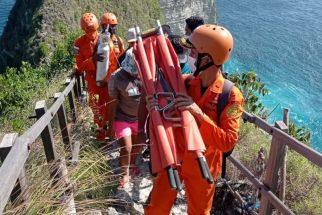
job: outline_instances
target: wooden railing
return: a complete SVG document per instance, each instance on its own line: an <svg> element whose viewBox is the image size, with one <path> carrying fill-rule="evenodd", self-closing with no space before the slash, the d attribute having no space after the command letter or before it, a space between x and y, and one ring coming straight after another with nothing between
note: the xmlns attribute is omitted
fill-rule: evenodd
<svg viewBox="0 0 322 215"><path fill-rule="evenodd" d="M254 124L272 136L272 140L268 159L267 164L265 177L263 183L253 174L239 161L233 156L227 157L232 163L235 166L246 176L253 185L259 189L262 195L261 199L259 215L271 215L274 207L283 214L288 215L295 215L276 195L278 186L278 169L282 166L284 157L286 152L286 146L287 146L306 158L313 163L322 168L322 154L316 151L304 144L287 134L288 127L281 121L277 121L274 126L270 125L264 120L257 116L244 112L242 117L244 121Z"/></svg>
<svg viewBox="0 0 322 215"><path fill-rule="evenodd" d="M22 135L12 134L6 134L0 145L0 157L3 162L0 171L0 214L2 213L10 197L14 203L19 195L22 201L28 201L28 187L26 181L24 166L29 155L30 150L34 141L40 136L44 146L47 162L51 164L58 163L56 168L51 169L51 176L57 180L66 177L66 168L63 161L56 153L51 125L51 121L54 117L57 114L65 148L72 155L72 164L77 161L79 146L79 142L72 145L67 124L64 103L65 97L68 97L69 105L71 112L73 121L76 122L75 97L80 98L81 94L81 84L80 77L66 79L66 89L61 93L54 94L55 102L47 111L45 101L39 101L36 105L35 110L38 121ZM287 126L281 121L276 122L274 127L264 120L254 115L244 112L243 119L248 122L254 124L272 136L272 140L264 182L262 182L257 178L242 164L235 158L231 155L228 159L251 181L253 185L259 189L262 195L260 210L260 215L266 215L272 213L273 206L284 214L294 214L275 194L277 190L277 172L282 163L285 152L285 147L287 146L308 159L313 163L322 168L322 155L316 151L305 145L287 134ZM73 201L68 202L70 210L74 210Z"/></svg>
<svg viewBox="0 0 322 215"><path fill-rule="evenodd" d="M56 151L55 143L51 124L51 120L57 115L59 121L59 125L65 150L69 153L69 157L72 157L72 163L76 162L78 156L79 146L79 142L71 143L70 133L65 110L64 101L66 97L68 98L69 108L72 120L75 123L77 115L75 102L82 97L82 86L84 86L84 79L79 76L70 78L67 78L65 83L66 87L62 93L55 93L54 97L55 101L51 107L47 110L46 104L45 100L38 101L35 107L35 111L37 122L24 133L20 137L16 134L6 134L3 139L0 145L0 156L2 163L0 170L0 213L1 215L9 199L15 204L19 204L18 197L20 202L29 200L28 185L26 176L24 166L35 141L39 137L41 137L47 161L50 167L50 174L53 179L53 184L61 179L65 181L68 187L67 170L63 157L59 156ZM66 192L68 203L68 213L76 213L73 196L72 192L68 188Z"/></svg>

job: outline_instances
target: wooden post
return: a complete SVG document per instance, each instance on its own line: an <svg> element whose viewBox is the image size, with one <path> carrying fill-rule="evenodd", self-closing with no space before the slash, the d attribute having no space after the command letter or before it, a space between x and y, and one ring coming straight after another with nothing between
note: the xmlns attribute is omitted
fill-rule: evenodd
<svg viewBox="0 0 322 215"><path fill-rule="evenodd" d="M75 104L72 92L71 90L68 94L68 98L71 111L72 115L72 121L75 122L76 122L76 117ZM68 84L71 82L70 78L67 78L65 82L65 85L68 86Z"/></svg>
<svg viewBox="0 0 322 215"><path fill-rule="evenodd" d="M47 162L50 162L57 159L56 149L55 149L53 133L52 128L50 122L49 122L47 126L42 132L41 135L47 160ZM35 108L36 116L38 120L46 113L47 109L46 105L45 100L42 100L37 102Z"/></svg>
<svg viewBox="0 0 322 215"><path fill-rule="evenodd" d="M22 136L21 137L17 137L14 144L11 149L9 153L2 164L0 170L0 215L3 212L6 205L10 198L10 195L16 184L17 179L18 179L26 161L28 157L29 154L28 145L26 144L28 141L30 139Z"/></svg>
<svg viewBox="0 0 322 215"><path fill-rule="evenodd" d="M289 125L289 109L288 108L284 108L283 111L283 121L288 128Z"/></svg>
<svg viewBox="0 0 322 215"><path fill-rule="evenodd" d="M75 83L73 87L74 95L78 100L79 95L77 83L77 79L75 77Z"/></svg>
<svg viewBox="0 0 322 215"><path fill-rule="evenodd" d="M50 174L53 179L54 179L53 184L55 184L61 177L61 175L59 171L59 166L55 165L55 163L58 159L58 156L56 152L52 128L50 123L49 121L47 125L41 133L41 137L43 144L47 161L48 163L53 165L50 169ZM47 109L46 105L45 100L41 100L36 103L35 112L36 112L36 116L38 120L46 113Z"/></svg>
<svg viewBox="0 0 322 215"><path fill-rule="evenodd" d="M77 74L75 75L77 88L78 94L78 101L80 101L82 94L81 79L81 74Z"/></svg>
<svg viewBox="0 0 322 215"><path fill-rule="evenodd" d="M67 124L66 111L65 113L64 103L63 103L58 110L57 113L59 123L62 137L64 145L66 151L71 152L72 152L71 147L71 140L68 127ZM62 94L60 93L55 93L54 96L55 102Z"/></svg>
<svg viewBox="0 0 322 215"><path fill-rule="evenodd" d="M268 161L265 178L263 183L274 193L276 193L278 185L278 171L282 163L283 159L283 155L285 151L285 144L282 143L279 138L278 138L273 135ZM266 197L263 196L261 200L261 204L259 214L262 215L268 215L272 214L272 210L273 210L272 206ZM281 121L277 121L274 126L286 133L288 129L286 125Z"/></svg>
<svg viewBox="0 0 322 215"><path fill-rule="evenodd" d="M80 143L79 141L75 141L74 145L73 143L72 158L71 164L73 167L77 166L77 164L79 156L80 147Z"/></svg>
<svg viewBox="0 0 322 215"><path fill-rule="evenodd" d="M17 204L22 203L20 202L25 202L29 201L29 196L30 198L26 177L25 170L24 166L19 176L15 186L12 191L10 197L12 203ZM17 133L9 133L11 134L6 134L3 138L1 143L0 144L0 159L3 163L9 153L18 135Z"/></svg>
<svg viewBox="0 0 322 215"><path fill-rule="evenodd" d="M286 183L286 174L287 176L286 170L287 166L286 168L287 156L288 146L286 145L282 156L283 160L282 161L282 165L280 171L281 177L280 175L281 181L279 193L279 197L280 199L284 204L285 200L286 190L285 191ZM285 108L284 107L283 114L283 121L287 127L288 129L289 127L289 109ZM278 213L279 214L281 214L280 210Z"/></svg>

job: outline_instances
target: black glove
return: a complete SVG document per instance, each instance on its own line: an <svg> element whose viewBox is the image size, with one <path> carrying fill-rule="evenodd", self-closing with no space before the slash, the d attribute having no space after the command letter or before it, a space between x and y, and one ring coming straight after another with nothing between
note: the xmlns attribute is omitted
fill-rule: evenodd
<svg viewBox="0 0 322 215"><path fill-rule="evenodd" d="M97 53L97 52L92 56L94 57L92 57L94 62L96 63L97 61L102 62L104 59L104 57L102 53Z"/></svg>

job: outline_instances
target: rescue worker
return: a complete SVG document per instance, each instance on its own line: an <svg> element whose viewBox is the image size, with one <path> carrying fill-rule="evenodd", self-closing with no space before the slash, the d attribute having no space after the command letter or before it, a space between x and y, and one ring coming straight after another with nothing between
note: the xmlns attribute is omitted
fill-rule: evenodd
<svg viewBox="0 0 322 215"><path fill-rule="evenodd" d="M108 81L112 73L117 70L118 67L120 66L118 60L119 56L124 52L124 44L123 39L116 35L116 31L118 23L117 18L114 13L104 13L102 17L101 18L101 26L103 33L108 27L108 30L111 35L109 43L110 51L109 62L110 60L109 66L108 73L105 79L107 81Z"/></svg>
<svg viewBox="0 0 322 215"><path fill-rule="evenodd" d="M74 48L76 56L76 65L79 71L85 71L85 79L88 85L89 105L92 110L94 117L94 122L96 126L96 130L97 134L96 138L100 141L104 141L106 133L106 125L108 118L107 116L106 103L108 99L106 86L96 86L96 65L97 61L103 61L104 57L100 54L96 52L96 48L99 36L98 27L99 29L99 24L97 19L95 15L91 13L85 13L81 18L80 22L82 30L86 33L85 34L76 39L74 43Z"/></svg>
<svg viewBox="0 0 322 215"><path fill-rule="evenodd" d="M196 28L189 37L189 41L198 53L201 62L199 66L204 69L196 76L186 80L188 95L178 93L174 102L176 107L180 110L188 110L195 118L199 126L199 129L206 147L205 156L212 175L215 180L221 171L223 152L229 152L235 145L238 138L239 123L242 113L243 97L240 91L234 86L230 93L229 100L226 106L218 118L216 109L219 95L223 91L224 79L219 67L228 60L233 47L233 40L232 36L228 30L220 26L207 24ZM195 153L190 151L183 150L183 156L182 165L179 170L180 178L184 181L188 205L188 215L206 215L210 214L212 204L215 191L215 184L210 184L202 177ZM145 212L146 215L162 215L169 214L177 195L177 191L170 188L166 171L161 171L156 177ZM146 96L147 108L151 110L157 103L153 96ZM182 147L182 142L177 142L179 150Z"/></svg>
<svg viewBox="0 0 322 215"><path fill-rule="evenodd" d="M137 176L141 173L139 169L135 164L136 158L140 151L140 147L137 142L138 126L138 111L141 94L142 83L139 79L138 72L134 59L133 52L133 47L127 50L125 59L122 61L121 66L111 77L108 84L110 100L109 107L109 114L110 118L109 123L109 128L115 135L121 147L120 154L120 162L122 170L122 177L119 184L120 188L124 188L129 181L130 176Z"/></svg>

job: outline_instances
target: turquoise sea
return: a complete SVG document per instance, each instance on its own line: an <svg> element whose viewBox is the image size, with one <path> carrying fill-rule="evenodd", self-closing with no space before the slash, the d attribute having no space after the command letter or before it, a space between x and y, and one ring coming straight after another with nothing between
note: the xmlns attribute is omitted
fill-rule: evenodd
<svg viewBox="0 0 322 215"><path fill-rule="evenodd" d="M235 40L235 44L231 61L226 65L225 69L231 72L254 70L267 85L271 92L270 95L263 98L263 102L267 107L272 109L279 104L278 108L273 112L269 120L273 122L277 120L282 120L282 110L284 106L290 109L290 119L302 126L307 126L313 133L312 144L315 149L322 151L322 0L316 0L295 1L283 0L229 0L217 0L218 22L229 29L232 33Z"/></svg>
<svg viewBox="0 0 322 215"><path fill-rule="evenodd" d="M0 0L0 35L1 35L3 31L8 18L8 16L15 2L15 0Z"/></svg>

